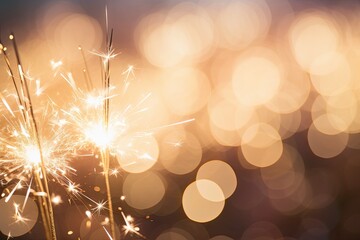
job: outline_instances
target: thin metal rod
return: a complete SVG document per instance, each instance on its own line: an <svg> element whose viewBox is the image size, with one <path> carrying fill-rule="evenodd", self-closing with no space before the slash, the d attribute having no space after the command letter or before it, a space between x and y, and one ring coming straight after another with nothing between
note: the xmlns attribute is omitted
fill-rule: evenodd
<svg viewBox="0 0 360 240"><path fill-rule="evenodd" d="M45 199L46 204L44 204L47 215L47 217L49 220L50 231L50 235L52 240L56 240L56 233L54 217L51 199L50 198L50 193L49 189L47 176L41 143L39 135L39 131L38 128L33 109L29 88L27 83L27 79L23 72L19 53L14 34L13 33L9 36L12 41L13 45L18 66L18 69L21 81L23 84L25 89L26 97L28 101L28 108L30 115L31 124L33 131L33 137L35 138L38 148L40 155L40 166L41 172L43 179L43 184L47 195ZM26 103L25 98L24 101Z"/></svg>

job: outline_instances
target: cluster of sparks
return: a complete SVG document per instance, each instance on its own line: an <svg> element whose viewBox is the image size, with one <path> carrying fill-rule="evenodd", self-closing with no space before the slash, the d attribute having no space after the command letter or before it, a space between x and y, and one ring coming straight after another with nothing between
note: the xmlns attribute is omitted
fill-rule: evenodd
<svg viewBox="0 0 360 240"><path fill-rule="evenodd" d="M27 185L26 199L32 196L36 197L40 203L39 205L48 239L56 239L56 234L53 223L54 218L51 206L63 203L61 196L51 193L48 186L50 180L57 183L66 188L69 196L90 201L89 208L85 214L90 220L93 213L99 214L103 210L109 211L109 217L105 223L111 225L111 231L104 230L110 239L115 239L114 220L110 189L107 189L108 199L98 202L85 195L79 185L70 180L69 174L76 174L76 170L69 165L70 160L77 156L77 150L87 150L93 155L101 154L101 165L108 184L108 176L117 176L120 168L110 168L108 160L116 154L122 155L122 149L118 150L116 144L119 138L131 134L134 138L151 134L160 128L186 123L194 119L171 124L154 129L139 131L132 128L130 119L141 118L141 113L149 110L142 105L151 97L151 93L145 95L137 102L130 103L118 111L110 111L109 103L112 98L126 94L131 78L135 77L133 65L123 72L125 79L120 90L110 84L109 63L116 55L111 45L111 36L108 42L106 54L94 53L102 60L102 85L100 89L94 88L83 51L79 46L85 65L84 73L87 89L80 88L70 73L59 73L72 90L74 100L67 109L61 108L50 98L36 107L31 100L32 95L37 97L42 95L45 90L41 88L40 80L33 80L29 75L24 73L14 36L10 35L17 58L17 74L11 66L6 47L0 42L0 52L3 56L13 85L13 89L7 89L0 94L0 98L2 102L1 117L4 123L1 129L0 144L0 175L1 185L5 187L15 182L14 187L2 196L8 201L17 190ZM131 216L127 216L121 211L122 218L125 224L123 228L125 234L135 234L144 238ZM14 204L14 221L26 223L26 217L21 215L20 205ZM63 62L51 60L51 65L53 70L58 73ZM35 83L35 93L31 94Z"/></svg>

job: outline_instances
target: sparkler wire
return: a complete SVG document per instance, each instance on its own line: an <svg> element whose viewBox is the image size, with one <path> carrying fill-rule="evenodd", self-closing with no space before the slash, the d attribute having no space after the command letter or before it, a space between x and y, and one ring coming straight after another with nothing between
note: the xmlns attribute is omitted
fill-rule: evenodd
<svg viewBox="0 0 360 240"><path fill-rule="evenodd" d="M111 192L109 174L109 169L110 157L109 148L107 145L103 148L101 148L101 158L105 177L105 181L107 196L109 212L109 219L111 235L113 239L116 239L115 228L115 223L113 209ZM104 65L104 82L103 84L105 88L105 96L103 104L104 104L104 117L105 131L108 136L109 126L109 115L110 97L109 99L110 91L110 58L105 58ZM108 15L107 6L105 9L105 15L106 33L107 31L106 38L106 45L108 53L110 53L112 49L113 28L109 36Z"/></svg>
<svg viewBox="0 0 360 240"><path fill-rule="evenodd" d="M45 231L46 239L51 240L56 240L56 233L53 209L50 197L50 190L49 190L47 174L45 167L45 163L43 155L43 151L40 139L38 126L36 120L35 116L28 84L27 82L28 80L23 71L18 48L15 38L15 36L12 32L10 36L14 50L18 68L18 73L20 77L21 90L20 92L18 86L16 83L15 78L9 60L4 50L4 57L12 79L16 92L20 110L21 110L23 119L26 125L31 131L32 136L36 143L39 154L40 161L39 164L40 168L40 172L33 169L33 173L35 177L35 184L38 192L44 192L47 194L44 196L37 196L37 197Z"/></svg>

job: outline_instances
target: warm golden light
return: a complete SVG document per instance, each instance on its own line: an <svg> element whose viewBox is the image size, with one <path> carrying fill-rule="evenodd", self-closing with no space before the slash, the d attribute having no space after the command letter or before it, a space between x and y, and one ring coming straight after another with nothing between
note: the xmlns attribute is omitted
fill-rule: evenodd
<svg viewBox="0 0 360 240"><path fill-rule="evenodd" d="M360 208L358 202L360 162L356 155L360 148L360 35L359 6L355 3L339 1L328 6L321 0L303 2L290 0L160 1L155 5L149 1L108 1L105 12L98 9L103 3L92 5L82 1L69 0L65 1L35 1L23 7L10 3L5 7L2 25L7 36L0 39L0 232L8 239L26 234L25 239L131 239L181 240L192 239L226 240L279 239L359 239ZM40 215L41 227L30 232Z"/></svg>
<svg viewBox="0 0 360 240"><path fill-rule="evenodd" d="M200 180L200 187L196 181L192 183L185 189L182 200L183 207L185 212L188 217L194 221L203 223L208 222L214 219L220 215L223 209L225 204L223 195L221 189L215 183L208 180Z"/></svg>
<svg viewBox="0 0 360 240"><path fill-rule="evenodd" d="M332 20L331 17L323 12L310 12L300 15L293 23L289 32L289 40L296 59L301 66L307 71L311 69L315 70L314 63L321 57L327 54L335 52L339 49L341 40L337 27Z"/></svg>
<svg viewBox="0 0 360 240"><path fill-rule="evenodd" d="M254 106L266 103L274 97L278 91L282 78L282 68L275 54L268 49L264 48L257 48L249 50L241 56L235 64L232 78L233 90L240 104L247 106Z"/></svg>
<svg viewBox="0 0 360 240"><path fill-rule="evenodd" d="M218 194L224 196L224 198L229 198L233 194L236 189L237 185L237 178L235 173L233 169L226 162L219 160L213 160L206 163L200 167L197 173L196 180L206 179L212 181L220 187L222 194ZM199 190L201 192L199 185L199 181L197 181ZM219 196L218 197L214 199L219 199Z"/></svg>
<svg viewBox="0 0 360 240"><path fill-rule="evenodd" d="M86 138L88 138L90 142L92 142L97 146L100 148L104 148L108 146L111 142L114 136L109 132L111 131L106 131L105 126L102 125L104 124L92 124L90 123L87 129L84 130Z"/></svg>
<svg viewBox="0 0 360 240"><path fill-rule="evenodd" d="M41 157L40 153L39 148L33 145L28 145L30 146L25 146L25 158L27 162L31 165L35 166L39 164L41 161Z"/></svg>
<svg viewBox="0 0 360 240"><path fill-rule="evenodd" d="M266 167L271 165L278 161L281 156L283 151L283 147L282 140L278 132L271 126L267 124L263 123L253 125L246 130L242 138L241 151L247 161L251 164L258 167Z"/></svg>

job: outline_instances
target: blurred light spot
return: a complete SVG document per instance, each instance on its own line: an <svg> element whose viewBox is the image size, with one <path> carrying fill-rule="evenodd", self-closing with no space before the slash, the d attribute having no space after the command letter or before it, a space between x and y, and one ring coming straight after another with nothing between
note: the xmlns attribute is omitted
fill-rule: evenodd
<svg viewBox="0 0 360 240"><path fill-rule="evenodd" d="M265 1L259 0L255 0L253 1L231 1L221 8L216 20L216 25L219 32L220 46L232 49L240 49L245 47L257 39L265 37L269 29L271 22L271 12Z"/></svg>
<svg viewBox="0 0 360 240"><path fill-rule="evenodd" d="M338 53L331 52L320 56L314 60L310 70L311 76L311 81L314 87L321 95L328 96L336 95L341 93L351 88L351 74L349 65L347 61L344 56Z"/></svg>
<svg viewBox="0 0 360 240"><path fill-rule="evenodd" d="M238 132L236 131L229 131L219 128L214 124L210 124L210 130L213 137L218 143L224 146L239 146L241 143L241 137L240 137Z"/></svg>
<svg viewBox="0 0 360 240"><path fill-rule="evenodd" d="M310 13L302 14L295 20L290 28L289 34L289 38L292 49L294 54L297 61L305 70L309 71L316 60L323 55L336 51L339 47L340 41L340 37L338 31L336 27L329 17L323 13L319 12L312 12Z"/></svg>
<svg viewBox="0 0 360 240"><path fill-rule="evenodd" d="M159 175L154 172L148 172L137 174L129 174L124 181L123 186L123 192L126 197L125 200L130 206L139 209L146 209L150 208L159 203L162 199L165 193L165 184L163 179Z"/></svg>
<svg viewBox="0 0 360 240"><path fill-rule="evenodd" d="M38 219L38 209L37 205L32 198L28 198L25 206L23 210L24 211L20 211L25 200L26 196L17 195L13 195L8 202L4 202L6 198L2 198L0 201L1 216L0 219L0 231L6 235L13 237L17 237L25 234L29 232L33 228L36 223ZM15 205L18 206L18 215L14 207Z"/></svg>
<svg viewBox="0 0 360 240"><path fill-rule="evenodd" d="M242 138L241 149L242 153L247 161L251 164L258 167L266 167L271 165L278 161L283 151L283 147L282 140L278 132L274 128L267 124L263 123L253 125L246 130Z"/></svg>
<svg viewBox="0 0 360 240"><path fill-rule="evenodd" d="M233 90L239 102L246 106L254 106L267 103L277 93L282 79L282 69L278 60L274 53L267 49L263 48L255 48L248 51L239 58L234 67L232 78Z"/></svg>
<svg viewBox="0 0 360 240"><path fill-rule="evenodd" d="M207 102L209 98L211 89L210 85L206 76L204 73L194 68L178 68L168 72L164 73L163 78L162 87L162 91L164 98L164 100L168 107L170 111L178 115L187 115L192 114L200 110Z"/></svg>
<svg viewBox="0 0 360 240"><path fill-rule="evenodd" d="M239 129L249 122L251 118L253 113L253 109L249 107L246 107L234 102L216 97L212 98L208 106L210 121L217 127L227 131L231 131Z"/></svg>
<svg viewBox="0 0 360 240"><path fill-rule="evenodd" d="M152 135L138 135L136 136L126 136L122 138L117 142L118 146L117 150L117 159L122 169L128 172L134 173L138 173L143 172L151 168L156 162L158 158L159 153L159 149L157 141Z"/></svg>
<svg viewBox="0 0 360 240"><path fill-rule="evenodd" d="M289 114L281 114L280 117L280 124L279 133L281 137L283 140L289 138L295 134L299 129L302 121L301 112L302 111L298 110L294 112Z"/></svg>
<svg viewBox="0 0 360 240"><path fill-rule="evenodd" d="M225 197L221 188L214 182L207 179L198 179L200 180L196 180L196 185L201 196L207 200L217 202L223 202L225 199Z"/></svg>
<svg viewBox="0 0 360 240"><path fill-rule="evenodd" d="M196 178L197 180L206 179L207 179L217 184L221 189L223 193L225 198L227 198L231 196L235 190L237 185L237 180L236 175L234 171L230 165L223 161L217 160L213 160L206 163L199 168Z"/></svg>
<svg viewBox="0 0 360 240"><path fill-rule="evenodd" d="M287 70L286 71L286 77L285 75L286 80L282 81L280 85L279 89L277 93L270 101L266 103L266 107L270 109L275 112L285 114L291 113L299 109L304 104L308 97L310 93L311 84L310 83L309 76L297 67L293 66L289 64L290 65L286 65Z"/></svg>
<svg viewBox="0 0 360 240"><path fill-rule="evenodd" d="M220 215L224 207L225 203L224 201L211 201L203 197L203 195L201 194L197 185L197 181L192 183L185 189L182 200L184 210L186 214L190 219L194 221L203 223L204 222L208 222L214 219ZM211 186L217 186L215 184ZM218 187L220 191L222 190Z"/></svg>
<svg viewBox="0 0 360 240"><path fill-rule="evenodd" d="M81 13L76 13L72 10L69 10L69 6L59 4L55 4L48 11L43 20L43 24L45 27L45 33L47 37L48 43L51 47L52 54L64 57L67 61L74 62L81 60L81 56L77 50L79 45L88 50L97 49L101 46L103 33L99 23L93 18ZM58 10L54 9L58 7L60 8Z"/></svg>
<svg viewBox="0 0 360 240"><path fill-rule="evenodd" d="M177 5L170 11L164 22L159 22L153 25L148 25L149 19L144 19L142 23L139 26L139 46L147 60L154 65L161 67L169 67L184 63L188 64L198 62L208 55L209 51L212 49L214 38L213 24L205 11L199 6L189 2Z"/></svg>
<svg viewBox="0 0 360 240"><path fill-rule="evenodd" d="M311 149L313 153L320 157L325 158L331 158L336 156L340 154L345 148L347 144L349 137L348 133L339 133L334 135L330 135L319 132L316 128L314 124L312 124L308 130L308 142Z"/></svg>
<svg viewBox="0 0 360 240"><path fill-rule="evenodd" d="M201 160L202 156L202 151L201 146L199 142L195 136L189 133L178 131L171 131L162 138L161 145L161 149L159 158L163 166L170 172L181 175L186 174L194 170L199 164Z"/></svg>

